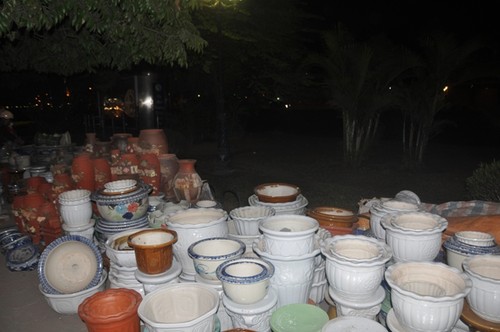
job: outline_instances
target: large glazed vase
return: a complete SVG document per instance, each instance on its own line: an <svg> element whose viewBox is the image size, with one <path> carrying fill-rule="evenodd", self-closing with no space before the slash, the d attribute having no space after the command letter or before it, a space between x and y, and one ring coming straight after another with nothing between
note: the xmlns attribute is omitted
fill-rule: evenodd
<svg viewBox="0 0 500 332"><path fill-rule="evenodd" d="M184 200L190 203L195 203L198 201L201 191L203 183L201 178L195 169L196 159L181 159L178 161L179 165L179 169L173 180L174 185L174 189L175 195L178 201Z"/></svg>
<svg viewBox="0 0 500 332"><path fill-rule="evenodd" d="M157 155L164 154L168 153L168 149L167 138L163 129L142 129L139 134L139 145L143 153L154 153Z"/></svg>

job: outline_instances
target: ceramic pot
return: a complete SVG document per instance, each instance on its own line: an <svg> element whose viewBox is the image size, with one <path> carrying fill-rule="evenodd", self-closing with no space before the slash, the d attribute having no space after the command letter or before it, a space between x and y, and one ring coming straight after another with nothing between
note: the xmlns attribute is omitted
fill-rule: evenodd
<svg viewBox="0 0 500 332"><path fill-rule="evenodd" d="M91 191L95 191L95 175L94 166L89 154L85 153L74 157L72 162L71 169L71 175L77 189L85 189Z"/></svg>
<svg viewBox="0 0 500 332"><path fill-rule="evenodd" d="M132 136L127 138L127 142L126 153L141 153L141 150L139 144L139 137Z"/></svg>
<svg viewBox="0 0 500 332"><path fill-rule="evenodd" d="M149 230L145 230L134 233L128 236L127 242L130 247L134 249L138 270L146 274L157 274L165 272L172 266L173 258L173 246L177 241L177 234L174 230L160 229L153 229Z"/></svg>
<svg viewBox="0 0 500 332"><path fill-rule="evenodd" d="M142 129L139 134L139 144L141 149L143 153L153 153L157 155L164 154L168 153L168 147L167 138L163 129Z"/></svg>
<svg viewBox="0 0 500 332"><path fill-rule="evenodd" d="M142 181L147 184L151 186L152 190L150 194L154 196L158 195L160 191L161 182L161 173L160 162L157 155L153 153L145 153L141 154L138 168L138 173Z"/></svg>
<svg viewBox="0 0 500 332"><path fill-rule="evenodd" d="M21 210L24 205L24 199L25 195L21 195L17 196L14 196L12 202L11 207L15 222L19 231L22 233L26 232L25 228L23 215Z"/></svg>
<svg viewBox="0 0 500 332"><path fill-rule="evenodd" d="M38 187L43 183L45 183L47 182L44 176L33 176L31 177L30 177L25 180L27 193L33 193L37 192Z"/></svg>
<svg viewBox="0 0 500 332"><path fill-rule="evenodd" d="M176 197L178 201L184 200L190 203L196 203L199 198L203 184L202 180L198 173L196 172L195 167L196 159L181 159L178 161L179 165L179 169L173 180L174 186L174 190Z"/></svg>
<svg viewBox="0 0 500 332"><path fill-rule="evenodd" d="M115 133L111 138L112 146L114 149L118 149L122 153L127 153L127 150L128 138L133 136L131 135L133 134L125 133Z"/></svg>
<svg viewBox="0 0 500 332"><path fill-rule="evenodd" d="M111 148L111 141L96 141L94 145L94 156L97 158L104 158L108 159L110 158Z"/></svg>
<svg viewBox="0 0 500 332"><path fill-rule="evenodd" d="M85 323L89 332L110 332L114 331L133 332L141 332L140 321L137 310L142 300L142 295L135 290L124 288L118 288L101 291L85 299L78 307L78 312L79 316Z"/></svg>
<svg viewBox="0 0 500 332"><path fill-rule="evenodd" d="M132 179L139 180L139 160L136 154L122 153L119 157L116 163L112 163L111 171L114 176L115 180L126 179Z"/></svg>
<svg viewBox="0 0 500 332"><path fill-rule="evenodd" d="M160 189L165 195L165 199L168 201L175 201L177 200L174 189L174 184L173 180L179 169L178 157L174 154L160 154L158 157L160 164L161 179L160 184Z"/></svg>

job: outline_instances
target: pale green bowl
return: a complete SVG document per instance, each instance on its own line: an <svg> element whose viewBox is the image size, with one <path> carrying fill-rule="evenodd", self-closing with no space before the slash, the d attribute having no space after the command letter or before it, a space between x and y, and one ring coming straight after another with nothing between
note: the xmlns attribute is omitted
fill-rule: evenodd
<svg viewBox="0 0 500 332"><path fill-rule="evenodd" d="M329 318L326 312L319 307L309 304L288 304L278 309L272 314L270 324L273 332L320 332L323 326L328 322Z"/></svg>

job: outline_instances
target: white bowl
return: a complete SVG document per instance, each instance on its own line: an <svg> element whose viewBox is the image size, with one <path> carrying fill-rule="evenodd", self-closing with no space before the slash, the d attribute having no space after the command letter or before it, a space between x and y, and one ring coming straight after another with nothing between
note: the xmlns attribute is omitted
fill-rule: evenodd
<svg viewBox="0 0 500 332"><path fill-rule="evenodd" d="M259 228L263 234L263 240L266 252L272 255L287 256L298 256L308 254L314 250L315 238L315 232L319 229L319 225L318 221L311 217L298 215L279 215L269 217L260 222Z"/></svg>
<svg viewBox="0 0 500 332"><path fill-rule="evenodd" d="M216 270L219 265L225 261L236 258L240 258L246 250L246 245L242 241L234 239L216 237L214 238L208 238L199 240L190 245L188 249L188 255L193 259L194 267L198 275L204 279L218 281L216 274Z"/></svg>
<svg viewBox="0 0 500 332"><path fill-rule="evenodd" d="M373 320L364 317L346 316L338 317L330 320L322 327L321 332L338 332L342 331L357 332L367 331L374 332L386 332L388 331L384 326L377 322Z"/></svg>
<svg viewBox="0 0 500 332"><path fill-rule="evenodd" d="M247 305L255 303L261 300L266 296L270 282L270 278L274 275L274 266L269 262L260 258L253 258L247 257L245 258L239 258L226 261L219 265L216 271L217 278L221 281L224 293L229 299L238 304Z"/></svg>
<svg viewBox="0 0 500 332"><path fill-rule="evenodd" d="M462 231L454 234L455 238L459 241L466 244L476 246L482 247L495 246L495 239L493 235L485 232L475 231Z"/></svg>
<svg viewBox="0 0 500 332"><path fill-rule="evenodd" d="M425 212L400 212L396 213L389 213L382 217L380 223L385 230L386 240L387 244L392 248L393 253L393 257L396 262L413 261L433 261L437 256L441 248L442 240L442 232L446 229L448 222L444 218L437 215ZM417 221L412 222L413 219Z"/></svg>
<svg viewBox="0 0 500 332"><path fill-rule="evenodd" d="M468 257L463 262L463 269L472 281L472 290L467 296L468 303L472 311L485 320L495 323L500 323L500 256L496 255L481 255Z"/></svg>
<svg viewBox="0 0 500 332"><path fill-rule="evenodd" d="M259 201L269 203L280 203L291 202L296 201L297 197L301 192L299 187L295 185L291 184L283 183L264 183L266 184L261 184L255 187L254 190L255 195L258 197Z"/></svg>
<svg viewBox="0 0 500 332"><path fill-rule="evenodd" d="M104 184L104 188L106 189L110 192L118 192L128 190L133 188L137 185L137 181L132 179L121 179L123 180L119 180L108 182Z"/></svg>
<svg viewBox="0 0 500 332"><path fill-rule="evenodd" d="M122 267L128 267L135 268L137 267L137 263L134 249L129 246L127 242L128 236L137 232L148 229L149 228L142 228L138 229L132 229L119 232L112 235L107 238L105 244L106 256L114 263Z"/></svg>
<svg viewBox="0 0 500 332"><path fill-rule="evenodd" d="M385 278L391 289L391 300L393 309L399 321L403 326L420 331L450 331L455 325L459 319L462 311L465 298L472 289L472 281L466 274L454 268L441 263L431 262L400 262L388 267L385 273Z"/></svg>
<svg viewBox="0 0 500 332"><path fill-rule="evenodd" d="M236 208L230 211L229 215L234 222L237 234L242 235L260 235L259 225L261 221L268 217L273 216L277 213L272 207L256 205L254 206L245 206Z"/></svg>
<svg viewBox="0 0 500 332"><path fill-rule="evenodd" d="M392 250L387 244L380 240L362 235L340 235L325 239L321 243L321 252L326 257L325 265L325 271L330 287L340 296L347 300L358 301L374 296L378 289L384 277L385 265L392 257ZM370 244L376 246L382 254L374 258L360 259L359 257L349 258L349 256L334 254L337 243L345 241L351 242L352 240L365 241Z"/></svg>
<svg viewBox="0 0 500 332"><path fill-rule="evenodd" d="M104 270L102 274L100 282L95 286L78 292L66 294L51 294L44 292L43 288L40 283L38 287L44 297L50 307L55 311L61 314L74 314L78 313L78 306L88 297L96 293L105 289L105 283L107 279L107 272Z"/></svg>
<svg viewBox="0 0 500 332"><path fill-rule="evenodd" d="M361 237L353 235L346 235L333 242L330 248L330 253L338 257L338 258L354 262L358 261L361 262L365 262L381 258L384 253L383 248L379 243L366 239L366 237Z"/></svg>
<svg viewBox="0 0 500 332"><path fill-rule="evenodd" d="M220 299L219 294L213 287L198 283L185 282L185 283L168 284L158 288L147 294L143 299L138 308L138 314L149 332L186 331L214 331L215 323L215 315L219 307L219 303Z"/></svg>

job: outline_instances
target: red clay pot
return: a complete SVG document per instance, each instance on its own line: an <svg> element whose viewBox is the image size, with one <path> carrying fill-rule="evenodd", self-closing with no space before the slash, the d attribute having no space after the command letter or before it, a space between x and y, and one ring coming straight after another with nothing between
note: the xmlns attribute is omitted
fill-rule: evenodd
<svg viewBox="0 0 500 332"><path fill-rule="evenodd" d="M140 178L144 183L150 185L152 188L151 195L158 195L160 191L161 179L161 173L160 162L156 154L151 153L140 154L140 158L138 170Z"/></svg>
<svg viewBox="0 0 500 332"><path fill-rule="evenodd" d="M163 129L142 129L139 134L139 144L143 153L153 153L157 155L164 154L168 153L168 147L167 138Z"/></svg>
<svg viewBox="0 0 500 332"><path fill-rule="evenodd" d="M94 165L91 158L89 154L83 153L74 157L72 162L71 169L71 175L77 189L86 189L91 191L91 192L95 190L95 176Z"/></svg>

